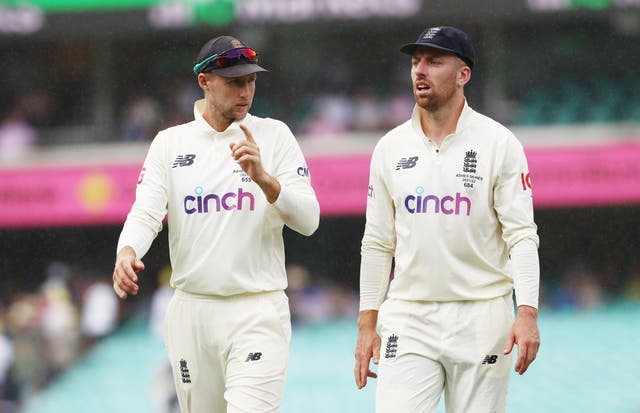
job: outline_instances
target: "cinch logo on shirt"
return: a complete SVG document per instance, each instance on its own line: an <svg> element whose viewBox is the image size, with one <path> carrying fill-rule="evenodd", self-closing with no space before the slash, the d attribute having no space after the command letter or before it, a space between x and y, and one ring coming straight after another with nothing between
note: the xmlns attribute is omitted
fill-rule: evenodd
<svg viewBox="0 0 640 413"><path fill-rule="evenodd" d="M308 167L304 166L300 166L302 167L298 167L296 172L297 172L298 175L304 177L309 177L309 172Z"/></svg>
<svg viewBox="0 0 640 413"><path fill-rule="evenodd" d="M404 204L408 212L412 214L421 213L442 213L446 215L454 214L459 215L464 212L461 207L465 207L467 216L469 216L471 211L471 201L468 197L462 196L458 191L455 196L447 195L440 197L433 195L423 195L425 189L421 186L416 187L416 195L408 195L405 199Z"/></svg>
<svg viewBox="0 0 640 413"><path fill-rule="evenodd" d="M202 213L208 213L213 207L217 213L222 209L229 211L236 209L241 211L246 204L245 201L249 202L249 210L253 212L255 205L255 199L252 193L244 191L242 188L238 188L236 192L229 192L222 195L214 194L203 194L203 187L197 186L194 191L196 196L188 195L184 197L184 209L187 214Z"/></svg>

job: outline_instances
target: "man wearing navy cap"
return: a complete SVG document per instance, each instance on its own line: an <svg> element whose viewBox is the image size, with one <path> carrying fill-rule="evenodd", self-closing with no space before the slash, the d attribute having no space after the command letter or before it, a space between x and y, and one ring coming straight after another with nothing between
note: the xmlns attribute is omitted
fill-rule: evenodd
<svg viewBox="0 0 640 413"><path fill-rule="evenodd" d="M522 375L535 358L540 344L537 317L539 282L538 237L533 215L531 184L526 158L521 143L504 126L470 108L464 94L464 86L469 82L476 58L469 35L454 27L441 26L425 29L414 43L404 45L400 50L411 56L411 77L416 104L411 118L382 137L372 154L365 227L361 252L359 335L356 348L355 379L359 389L366 385L368 377L378 377L375 410L379 413L434 413L444 390L446 413L504 413L514 344L518 346L515 371ZM370 359L380 367L377 374L370 370ZM514 317L513 291L518 310ZM395 264L391 282L392 260Z"/></svg>
<svg viewBox="0 0 640 413"><path fill-rule="evenodd" d="M165 338L182 413L274 413L279 411L284 388L291 331L288 301L284 291L287 285L282 231L284 225L304 235L312 235L319 223L319 205L310 183L306 162L295 137L283 122L249 115L255 90L257 73L267 71L258 65L257 52L230 35L210 39L201 49L193 68L205 98L194 103L194 121L161 131L152 142L138 180L135 200L119 239L113 279L114 290L122 299L138 293L138 272L144 269L142 258L161 229L164 217L168 214L169 244L172 273L170 283L175 291L166 313Z"/></svg>

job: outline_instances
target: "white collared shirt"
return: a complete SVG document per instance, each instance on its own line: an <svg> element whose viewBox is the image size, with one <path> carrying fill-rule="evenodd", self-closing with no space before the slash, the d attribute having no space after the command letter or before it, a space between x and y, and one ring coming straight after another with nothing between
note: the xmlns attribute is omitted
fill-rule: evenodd
<svg viewBox="0 0 640 413"><path fill-rule="evenodd" d="M124 225L118 244L117 251L127 245L133 248L138 258L143 258L161 228L164 217L168 216L169 247L172 269L171 286L189 293L224 296L242 293L283 290L287 287L282 232L284 224L301 234L310 235L317 229L319 218L319 205L312 187L306 162L298 144L289 128L280 121L248 115L240 121L233 122L224 132L217 132L203 119L204 99L194 104L194 121L161 131L152 142L138 182L135 201ZM232 157L229 144L245 139L240 123L248 128L260 149L261 161L266 171L280 182L281 191L276 201L270 205L260 187L253 182Z"/></svg>
<svg viewBox="0 0 640 413"><path fill-rule="evenodd" d="M538 245L537 228L533 219L532 196L526 158L521 144L508 129L491 119L472 110L466 102L454 133L446 137L439 148L424 135L416 106L411 119L387 133L377 144L372 155L365 231L362 242L361 288L361 310L378 309L389 287L388 298L422 301L449 301L490 299L504 295L513 290L513 280L509 254L512 247L521 240L530 239ZM523 290L520 303L537 307L537 283L530 293ZM389 273L393 256L395 260L393 280L389 286Z"/></svg>

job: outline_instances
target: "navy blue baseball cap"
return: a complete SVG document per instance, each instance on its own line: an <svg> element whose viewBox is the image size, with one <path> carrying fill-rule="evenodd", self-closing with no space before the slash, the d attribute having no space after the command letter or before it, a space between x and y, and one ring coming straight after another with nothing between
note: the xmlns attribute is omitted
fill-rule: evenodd
<svg viewBox="0 0 640 413"><path fill-rule="evenodd" d="M449 26L440 26L425 29L420 35L415 43L406 44L400 48L401 52L412 55L415 49L420 46L426 46L450 52L461 58L472 70L475 63L475 51L470 38L465 32L457 28Z"/></svg>

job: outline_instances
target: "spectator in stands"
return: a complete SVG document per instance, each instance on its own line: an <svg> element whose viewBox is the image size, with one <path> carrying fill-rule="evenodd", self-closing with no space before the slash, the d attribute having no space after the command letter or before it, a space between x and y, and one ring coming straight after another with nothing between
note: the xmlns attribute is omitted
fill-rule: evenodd
<svg viewBox="0 0 640 413"><path fill-rule="evenodd" d="M16 384L18 393L15 398L19 401L25 400L44 387L49 377L48 359L44 358L44 347L39 320L39 300L38 296L21 292L15 295L7 311L7 328L13 339L15 360L11 373Z"/></svg>
<svg viewBox="0 0 640 413"><path fill-rule="evenodd" d="M167 265L161 269L157 277L157 287L152 296L150 307L150 315L149 319L151 332L158 339L163 340L164 336L164 320L169 303L174 291L174 289L170 286L171 270L170 265Z"/></svg>
<svg viewBox="0 0 640 413"><path fill-rule="evenodd" d="M360 86L355 93L355 99L351 102L353 105L353 115L349 125L351 130L359 132L370 132L380 130L384 125L384 110L373 88L369 86Z"/></svg>
<svg viewBox="0 0 640 413"><path fill-rule="evenodd" d="M15 361L15 355L14 344L5 330L4 321L4 309L0 304L0 412L8 411L10 409L6 408L5 403L9 403L7 399L8 394L7 388L10 381L10 371Z"/></svg>
<svg viewBox="0 0 640 413"><path fill-rule="evenodd" d="M81 351L81 339L79 313L77 306L73 299L69 285L70 269L66 263L52 262L47 269L47 279L41 287L39 310L40 309L39 321L45 345L46 353L48 359L49 375L54 376L75 362Z"/></svg>
<svg viewBox="0 0 640 413"><path fill-rule="evenodd" d="M28 122L27 111L22 100L18 99L10 108L0 123L0 159L3 158L7 159L15 157L25 153L37 144L37 130Z"/></svg>
<svg viewBox="0 0 640 413"><path fill-rule="evenodd" d="M631 266L623 288L623 297L630 300L640 302L640 262L634 262Z"/></svg>
<svg viewBox="0 0 640 413"><path fill-rule="evenodd" d="M287 268L287 276L289 283L287 291L290 301L292 320L297 323L316 323L342 319L351 319L357 315L357 297L355 292L328 279L312 276L306 268L298 264L290 264Z"/></svg>
<svg viewBox="0 0 640 413"><path fill-rule="evenodd" d="M122 140L132 142L149 141L158 132L161 113L160 106L157 99L144 90L139 90L132 94L125 106L122 114L123 118Z"/></svg>
<svg viewBox="0 0 640 413"><path fill-rule="evenodd" d="M410 113L414 106L415 102L412 98L411 94L406 91L406 88L395 88L387 100L386 106L384 111L385 115L383 119L383 129L388 130L405 121L407 113Z"/></svg>
<svg viewBox="0 0 640 413"><path fill-rule="evenodd" d="M91 346L97 341L107 336L113 332L117 326L118 322L118 317L119 303L117 298L113 293L111 284L108 276L106 277L101 277L91 282L82 295L81 306L81 321L82 333L86 341L85 346Z"/></svg>
<svg viewBox="0 0 640 413"><path fill-rule="evenodd" d="M354 106L351 100L346 96L339 93L326 93L318 97L314 104L310 114L303 127L304 132L309 135L325 136L332 135L336 135L348 131L350 123L352 119Z"/></svg>

